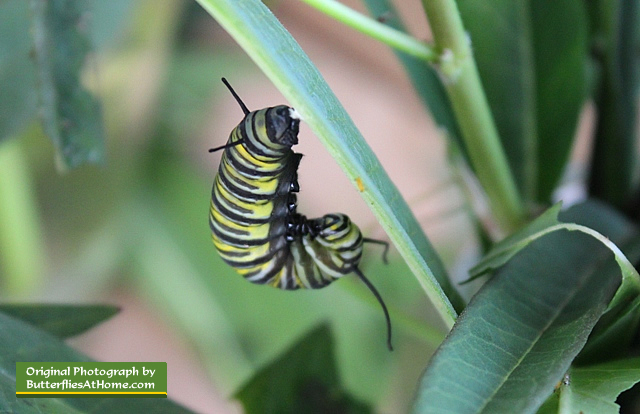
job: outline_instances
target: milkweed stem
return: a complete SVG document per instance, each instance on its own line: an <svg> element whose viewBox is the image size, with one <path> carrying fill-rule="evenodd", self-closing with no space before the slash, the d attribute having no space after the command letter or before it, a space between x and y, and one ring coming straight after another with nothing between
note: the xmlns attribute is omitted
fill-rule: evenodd
<svg viewBox="0 0 640 414"><path fill-rule="evenodd" d="M410 55L429 62L434 62L438 59L438 55L431 46L402 31L393 28L356 11L334 0L300 0L307 4L350 27L361 32L394 48Z"/></svg>

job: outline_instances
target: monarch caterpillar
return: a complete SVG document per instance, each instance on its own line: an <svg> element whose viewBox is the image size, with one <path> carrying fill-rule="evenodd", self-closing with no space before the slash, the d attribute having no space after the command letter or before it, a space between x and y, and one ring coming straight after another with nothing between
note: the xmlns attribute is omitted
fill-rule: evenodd
<svg viewBox="0 0 640 414"><path fill-rule="evenodd" d="M303 288L315 289L324 287L341 277L353 272L362 280L379 302L385 315L387 326L387 345L391 351L391 325L388 311L379 293L358 267L365 242L386 245L383 257L386 263L387 242L363 237L358 227L345 215L340 213L328 214L320 218L308 219L297 212L296 195L299 190L297 170L302 156L291 149L298 141L300 118L295 109L282 105L250 112L226 79L221 79L244 112L244 118L232 131L226 144L209 150L213 152L223 150L220 166L213 185L209 218L213 242L223 260L238 271L248 281L288 290Z"/></svg>

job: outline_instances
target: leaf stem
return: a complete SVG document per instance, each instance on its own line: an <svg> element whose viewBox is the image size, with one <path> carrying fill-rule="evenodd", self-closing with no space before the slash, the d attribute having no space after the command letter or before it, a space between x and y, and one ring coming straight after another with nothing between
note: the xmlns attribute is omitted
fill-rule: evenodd
<svg viewBox="0 0 640 414"><path fill-rule="evenodd" d="M503 230L510 232L522 225L524 220L524 208L500 141L499 137L480 79L467 34L464 29L455 0L421 0L429 21L436 47L440 54L438 66L455 114L460 126L470 159L479 180L487 194L493 211Z"/></svg>
<svg viewBox="0 0 640 414"><path fill-rule="evenodd" d="M398 50L428 62L436 62L438 55L431 46L401 31L379 22L344 5L334 0L300 0L323 13L364 34L382 42Z"/></svg>

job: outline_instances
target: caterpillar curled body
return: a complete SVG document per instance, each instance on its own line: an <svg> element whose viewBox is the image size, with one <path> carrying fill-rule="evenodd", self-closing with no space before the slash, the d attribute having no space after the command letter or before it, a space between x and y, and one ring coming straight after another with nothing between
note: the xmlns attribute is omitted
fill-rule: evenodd
<svg viewBox="0 0 640 414"><path fill-rule="evenodd" d="M391 326L388 311L379 293L358 268L365 242L384 244L388 248L386 242L363 237L358 227L345 215L340 213L328 214L320 218L308 219L297 212L296 195L299 190L297 170L302 156L291 149L297 142L300 118L293 108L284 105L253 111L249 110L223 77L223 81L243 110L245 117L231 133L227 143L210 151L223 150L220 166L213 185L209 218L213 242L223 260L238 271L244 278L253 283L264 284L286 290L322 288L340 277L354 273L367 285L381 305L387 322L388 334L388 346L391 350Z"/></svg>

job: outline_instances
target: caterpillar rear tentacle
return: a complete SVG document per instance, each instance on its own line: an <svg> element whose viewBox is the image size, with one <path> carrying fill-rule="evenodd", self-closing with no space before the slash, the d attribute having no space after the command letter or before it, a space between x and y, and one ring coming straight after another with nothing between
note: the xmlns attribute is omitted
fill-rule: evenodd
<svg viewBox="0 0 640 414"><path fill-rule="evenodd" d="M364 237L363 240L364 243L368 243L377 244L385 246L384 249L382 257L385 264L388 264L388 257L387 259L389 248L389 243L385 241L376 239L368 238Z"/></svg>

